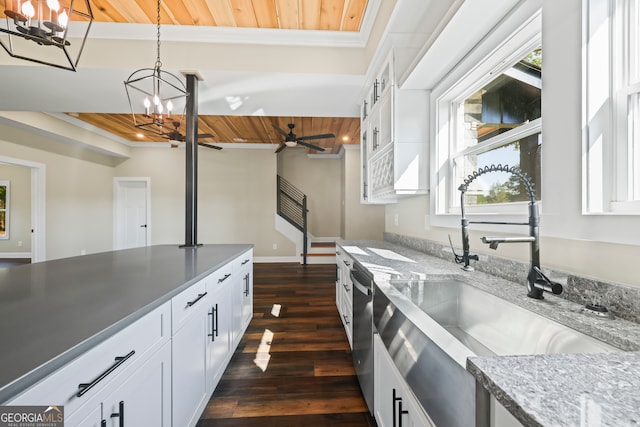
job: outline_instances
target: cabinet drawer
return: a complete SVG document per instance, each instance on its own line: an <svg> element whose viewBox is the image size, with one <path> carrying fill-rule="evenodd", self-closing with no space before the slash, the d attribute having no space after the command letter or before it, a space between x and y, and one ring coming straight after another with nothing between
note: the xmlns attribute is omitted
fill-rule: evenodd
<svg viewBox="0 0 640 427"><path fill-rule="evenodd" d="M247 269L251 268L253 263L253 249L251 249L246 252L238 257L233 261L233 268L234 272L238 272Z"/></svg>
<svg viewBox="0 0 640 427"><path fill-rule="evenodd" d="M167 302L111 337L91 349L30 388L9 402L10 405L60 405L65 407L65 416L70 415L102 390L116 378L118 374L144 357L147 352L160 346L164 342L169 340L170 313L170 303Z"/></svg>
<svg viewBox="0 0 640 427"><path fill-rule="evenodd" d="M171 302L172 318L172 334L174 334L183 326L190 316L192 314L197 312L199 307L205 305L206 297L205 279L199 281L172 298Z"/></svg>
<svg viewBox="0 0 640 427"><path fill-rule="evenodd" d="M233 279L233 263L231 262L219 268L219 269L212 273L205 279L207 292L211 293L216 289L224 284L231 282Z"/></svg>

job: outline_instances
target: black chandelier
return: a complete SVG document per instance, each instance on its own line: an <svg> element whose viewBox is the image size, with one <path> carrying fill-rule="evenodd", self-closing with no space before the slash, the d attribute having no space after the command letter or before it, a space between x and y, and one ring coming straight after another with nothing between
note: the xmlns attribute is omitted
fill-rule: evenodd
<svg viewBox="0 0 640 427"><path fill-rule="evenodd" d="M76 71L79 59L85 44L93 19L93 14L89 0L4 0L4 19L0 19L0 43L7 53L13 57L72 71Z"/></svg>
<svg viewBox="0 0 640 427"><path fill-rule="evenodd" d="M160 12L161 0L157 2L157 58L154 68L143 68L132 73L124 83L133 117L135 128L165 137L175 131L181 126L185 112L188 93L185 85L180 78L168 72L161 70L160 49Z"/></svg>

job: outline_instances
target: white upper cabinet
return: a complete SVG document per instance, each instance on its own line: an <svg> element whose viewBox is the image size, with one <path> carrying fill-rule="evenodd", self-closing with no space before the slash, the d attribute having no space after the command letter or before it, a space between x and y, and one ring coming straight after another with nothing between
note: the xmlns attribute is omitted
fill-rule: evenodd
<svg viewBox="0 0 640 427"><path fill-rule="evenodd" d="M366 88L361 110L361 149L362 173L361 177L362 203L393 203L400 196L426 193L428 189L428 151L427 147L428 95L427 90L404 90L397 87L395 76L395 49L392 50L374 74Z"/></svg>

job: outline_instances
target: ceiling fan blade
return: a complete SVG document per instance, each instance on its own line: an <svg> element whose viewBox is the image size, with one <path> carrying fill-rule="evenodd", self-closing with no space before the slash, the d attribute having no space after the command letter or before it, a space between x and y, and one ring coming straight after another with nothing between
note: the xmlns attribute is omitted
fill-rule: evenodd
<svg viewBox="0 0 640 427"><path fill-rule="evenodd" d="M204 147L217 150L222 150L222 147L217 146L206 143L204 143L198 142L198 145Z"/></svg>
<svg viewBox="0 0 640 427"><path fill-rule="evenodd" d="M335 135L333 134L318 134L320 135L315 135L305 136L297 138L299 140L297 141L304 140L311 140L320 139L331 138L335 138Z"/></svg>
<svg viewBox="0 0 640 427"><path fill-rule="evenodd" d="M273 125L274 129L275 129L283 135L283 136L288 137L288 133L287 133L279 127L275 125Z"/></svg>
<svg viewBox="0 0 640 427"><path fill-rule="evenodd" d="M321 147L308 143L304 142L299 139L298 139L297 143L299 144L315 150L320 151L325 151L325 149Z"/></svg>
<svg viewBox="0 0 640 427"><path fill-rule="evenodd" d="M203 139L209 138L213 138L213 135L209 133L201 133L203 134L198 134L198 139L202 138Z"/></svg>
<svg viewBox="0 0 640 427"><path fill-rule="evenodd" d="M287 145L283 142L282 141L276 150L275 153L278 153L283 150L286 146Z"/></svg>

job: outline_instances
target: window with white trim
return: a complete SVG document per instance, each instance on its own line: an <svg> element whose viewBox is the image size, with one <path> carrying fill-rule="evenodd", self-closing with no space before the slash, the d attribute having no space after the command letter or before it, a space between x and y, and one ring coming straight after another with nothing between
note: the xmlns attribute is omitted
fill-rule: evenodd
<svg viewBox="0 0 640 427"><path fill-rule="evenodd" d="M542 116L541 111L542 65L541 32L540 21L538 17L522 27L502 44L495 49L437 100L436 119L439 131L437 135L438 180L436 209L439 214L457 213L460 206L460 194L458 187L468 175L481 168L495 164L519 167L533 182L537 200L540 200L540 160ZM509 173L495 172L480 177L472 182L465 194L465 206L480 213L507 213L523 211L519 203L528 200L528 195L521 181Z"/></svg>
<svg viewBox="0 0 640 427"><path fill-rule="evenodd" d="M583 185L584 189L583 208L584 213L619 213L640 214L640 0L584 0L584 17L583 34L585 47L583 62L584 81L583 104L584 121L583 154L584 164Z"/></svg>

